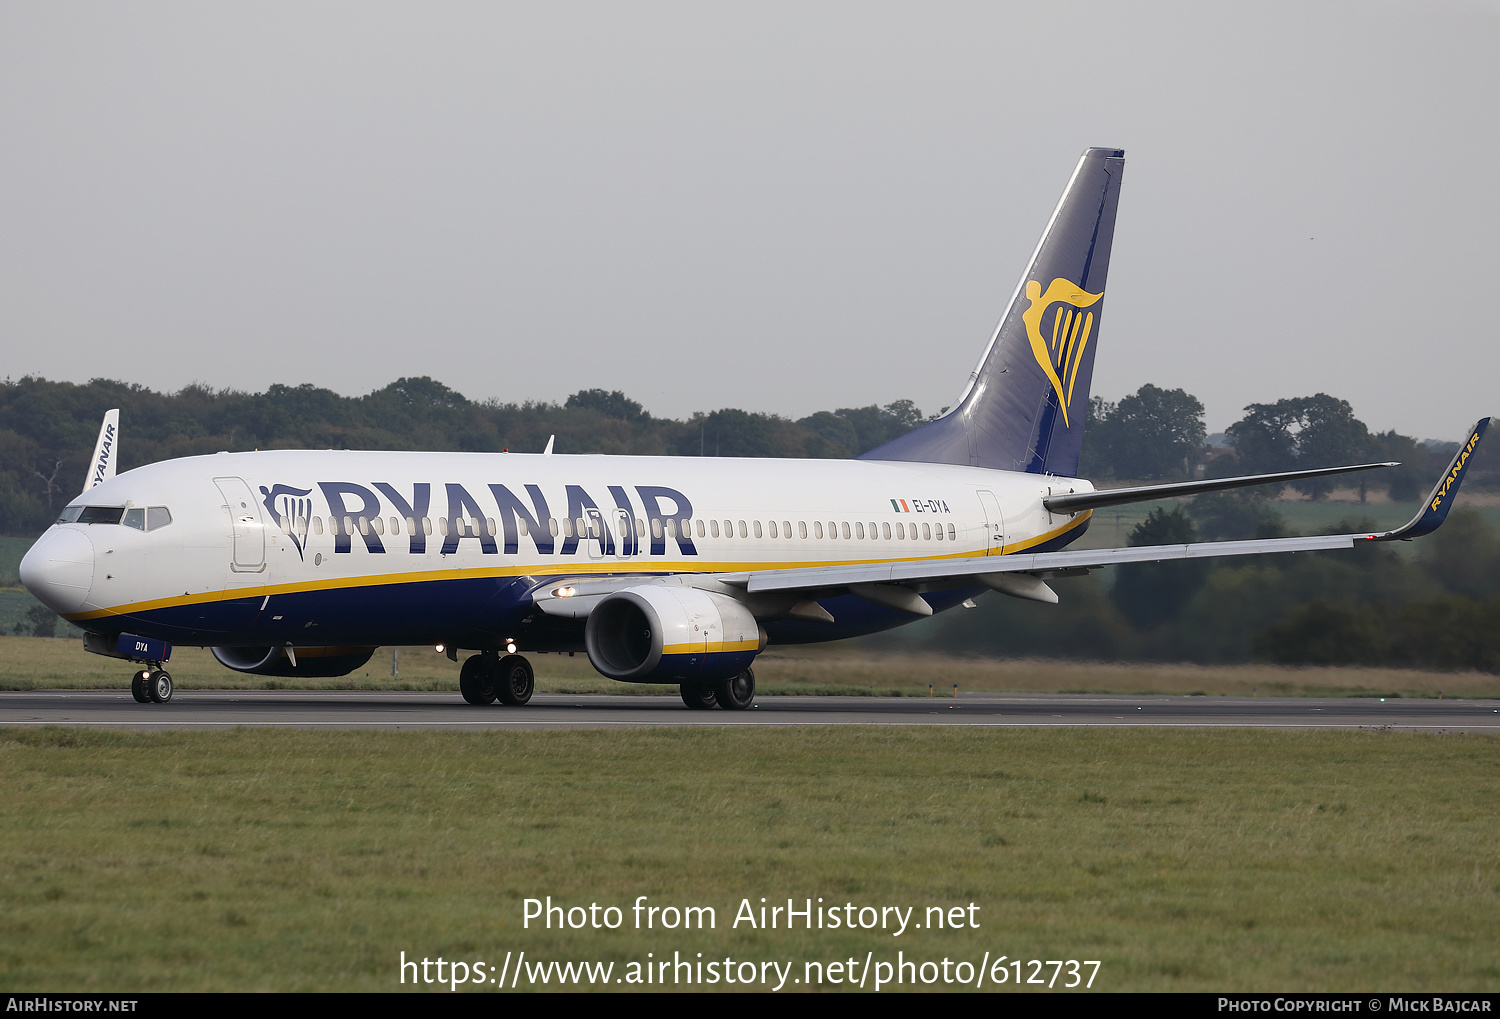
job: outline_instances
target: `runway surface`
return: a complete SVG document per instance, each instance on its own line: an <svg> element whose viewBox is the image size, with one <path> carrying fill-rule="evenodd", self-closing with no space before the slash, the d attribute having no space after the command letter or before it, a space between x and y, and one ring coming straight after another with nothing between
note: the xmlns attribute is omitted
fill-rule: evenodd
<svg viewBox="0 0 1500 1019"><path fill-rule="evenodd" d="M251 691L179 691L170 705L137 704L126 691L71 690L0 692L0 726L75 725L140 730L258 727L372 729L542 729L698 725L953 725L1003 727L1088 726L1192 728L1231 727L1398 730L1402 731L1500 733L1500 700L1420 700L1364 698L1232 698L1228 697L963 694L960 698L820 697L777 696L759 698L753 708L740 712L688 710L675 696L538 694L525 708L469 707L453 692Z"/></svg>

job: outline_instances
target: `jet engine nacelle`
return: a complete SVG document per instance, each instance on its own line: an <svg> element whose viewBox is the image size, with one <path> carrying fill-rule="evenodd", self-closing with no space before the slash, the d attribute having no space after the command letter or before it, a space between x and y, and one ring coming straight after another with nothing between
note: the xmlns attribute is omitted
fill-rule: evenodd
<svg viewBox="0 0 1500 1019"><path fill-rule="evenodd" d="M259 675L295 677L336 677L345 675L363 666L373 655L376 647L323 647L289 648L273 646L269 647L210 647L213 655L221 664L235 671Z"/></svg>
<svg viewBox="0 0 1500 1019"><path fill-rule="evenodd" d="M603 676L622 681L671 683L713 681L731 678L745 670L764 646L764 635L750 611L732 598L687 587L648 585L621 590L602 598L590 613L585 628L585 644L591 663Z"/></svg>

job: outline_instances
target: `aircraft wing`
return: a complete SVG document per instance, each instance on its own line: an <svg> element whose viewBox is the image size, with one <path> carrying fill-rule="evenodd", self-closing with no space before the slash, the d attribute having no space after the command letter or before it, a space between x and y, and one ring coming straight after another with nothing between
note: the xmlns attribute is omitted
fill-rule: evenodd
<svg viewBox="0 0 1500 1019"><path fill-rule="evenodd" d="M1058 596L1045 584L1048 579L1121 564L1329 550L1353 547L1357 542L1407 540L1435 531L1447 516L1470 459L1491 419L1478 421L1416 516L1402 527L1387 532L1261 539L969 557L956 559L900 561L745 571L727 574L553 578L532 593L534 604L550 615L585 619L599 601L616 591L643 584L669 584L753 595L802 594L811 599L848 591L871 601L923 615L931 614L931 607L917 595L921 589L946 588L965 584L982 585L1020 598L1055 603ZM1293 472L1302 477L1347 470L1341 467L1330 471Z"/></svg>
<svg viewBox="0 0 1500 1019"><path fill-rule="evenodd" d="M911 588L925 584L951 585L966 578L1016 596L1050 602L1057 600L1044 580L1108 565L1351 548L1356 542L1406 540L1434 531L1446 518L1473 452L1491 419L1479 420L1416 516L1404 526L1387 532L1213 542L974 557L955 559L839 565L822 567L760 570L716 577L719 582L744 588L749 594L843 588L889 605L904 599L917 614L929 614L893 587Z"/></svg>

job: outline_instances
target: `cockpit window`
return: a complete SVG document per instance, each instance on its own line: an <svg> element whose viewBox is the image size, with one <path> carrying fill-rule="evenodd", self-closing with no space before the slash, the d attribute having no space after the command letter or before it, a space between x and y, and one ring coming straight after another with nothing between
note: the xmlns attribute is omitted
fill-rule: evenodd
<svg viewBox="0 0 1500 1019"><path fill-rule="evenodd" d="M120 524L144 531L151 531L168 525L173 521L169 509L163 506L133 507L79 506L67 506L61 513L57 523Z"/></svg>
<svg viewBox="0 0 1500 1019"><path fill-rule="evenodd" d="M119 524L124 513L124 507L93 506L83 507L77 522L87 524Z"/></svg>

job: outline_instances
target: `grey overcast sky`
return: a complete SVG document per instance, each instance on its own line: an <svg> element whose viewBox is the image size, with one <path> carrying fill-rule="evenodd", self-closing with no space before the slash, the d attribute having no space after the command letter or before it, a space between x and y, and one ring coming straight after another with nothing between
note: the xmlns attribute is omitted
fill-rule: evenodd
<svg viewBox="0 0 1500 1019"><path fill-rule="evenodd" d="M1500 266L1500 2L925 4L74 3L0 0L0 374L81 381L104 375L171 391L193 381L246 390L307 382L358 395L406 375L430 375L474 399L559 400L584 387L621 389L660 416L731 406L790 415L909 397L930 413L953 401L986 342L1082 147L1122 146L1128 159L1093 391L1113 400L1148 382L1197 394L1215 431L1236 420L1245 404L1323 391L1348 399L1370 427L1455 440L1478 415L1497 411L1496 277Z"/></svg>

